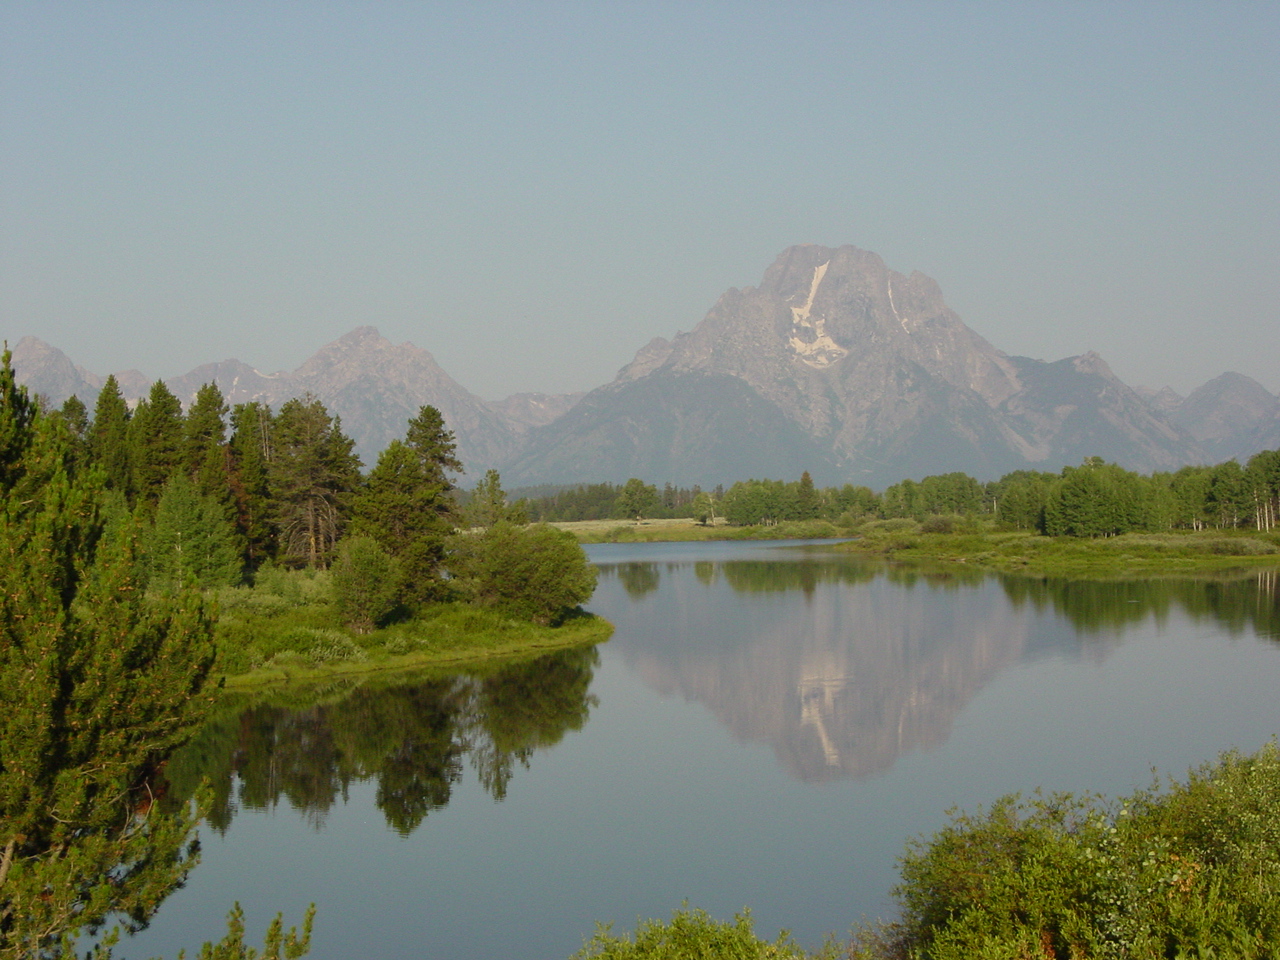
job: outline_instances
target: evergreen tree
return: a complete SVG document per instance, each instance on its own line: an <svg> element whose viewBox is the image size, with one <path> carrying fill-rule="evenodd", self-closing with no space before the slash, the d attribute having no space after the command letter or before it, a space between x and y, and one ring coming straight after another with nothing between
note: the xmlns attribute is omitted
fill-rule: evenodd
<svg viewBox="0 0 1280 960"><path fill-rule="evenodd" d="M226 443L226 419L229 409L216 383L207 383L201 386L185 418L183 433L183 468L202 494L215 497L225 502L229 500L229 453Z"/></svg>
<svg viewBox="0 0 1280 960"><path fill-rule="evenodd" d="M351 495L359 483L359 459L353 452L354 442L342 433L339 419L330 415L318 399L309 395L286 402L275 420L269 478L281 554L292 562L314 567L325 567L344 525Z"/></svg>
<svg viewBox="0 0 1280 960"><path fill-rule="evenodd" d="M501 479L497 470L490 469L472 492L464 510L464 525L468 527L479 527L488 528L503 520L519 525L529 522L523 506L518 505L508 505L507 496L501 485Z"/></svg>
<svg viewBox="0 0 1280 960"><path fill-rule="evenodd" d="M188 871L194 819L186 809L168 816L155 805L161 760L189 734L213 660L212 623L196 595L149 602L138 587L135 542L127 526L117 536L104 529L100 508L106 482L102 469L78 470L68 454L69 436L63 419L39 415L24 389L16 386L7 350L0 368L0 557L0 689L4 689L5 709L0 712L0 953L25 956L72 954L74 936L117 913L129 927L141 926Z"/></svg>
<svg viewBox="0 0 1280 960"><path fill-rule="evenodd" d="M153 525L148 537L147 565L150 587L170 593L189 585L207 588L236 584L241 578L242 564L234 529L228 519L224 505L212 496L202 493L185 473L179 471L171 478L159 500Z"/></svg>
<svg viewBox="0 0 1280 960"><path fill-rule="evenodd" d="M89 460L104 469L106 486L129 495L132 470L128 438L130 413L114 375L109 375L97 399L92 425L88 437Z"/></svg>
<svg viewBox="0 0 1280 960"><path fill-rule="evenodd" d="M333 594L348 626L358 634L368 633L383 623L397 606L400 591L402 572L396 560L371 537L365 536L345 537L337 551L337 558L332 569Z"/></svg>
<svg viewBox="0 0 1280 960"><path fill-rule="evenodd" d="M407 443L398 440L392 442L380 456L378 462L354 500L352 510L352 532L369 536L400 563L405 577L406 601L419 602L435 598L441 593L441 571L446 539L453 529L453 501L439 477Z"/></svg>
<svg viewBox="0 0 1280 960"><path fill-rule="evenodd" d="M430 479L439 484L448 492L454 487L447 477L448 472L463 473L463 465L456 455L456 441L453 432L447 429L442 414L435 406L423 405L416 416L409 421L405 442L421 459Z"/></svg>
<svg viewBox="0 0 1280 960"><path fill-rule="evenodd" d="M229 487L232 495L235 527L244 547L245 567L251 572L276 554L276 544L271 519L275 512L270 496L268 467L271 460L273 419L269 408L258 402L237 405L232 413L233 432L229 446L230 458Z"/></svg>
<svg viewBox="0 0 1280 960"><path fill-rule="evenodd" d="M151 388L148 398L139 405L129 424L129 434L132 462L132 488L137 503L149 514L153 511L169 478L182 467L183 459L183 436L184 424L181 403L162 380L157 380Z"/></svg>

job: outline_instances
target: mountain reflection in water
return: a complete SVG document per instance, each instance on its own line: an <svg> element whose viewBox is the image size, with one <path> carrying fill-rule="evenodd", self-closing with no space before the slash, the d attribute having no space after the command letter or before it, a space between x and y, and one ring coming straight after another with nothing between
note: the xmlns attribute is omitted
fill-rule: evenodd
<svg viewBox="0 0 1280 960"><path fill-rule="evenodd" d="M224 834L239 809L272 809L284 799L319 828L336 801L346 801L349 786L358 780L376 780L376 804L392 829L407 837L429 814L447 805L468 761L485 790L496 800L503 799L517 767L528 767L534 754L557 743L568 731L581 729L596 701L588 692L599 657L595 647L558 652L486 672L382 683L339 684L278 692L255 698L227 696L216 715L171 761L166 771L176 798L190 797L202 777L210 779L215 798L206 823Z"/></svg>
<svg viewBox="0 0 1280 960"><path fill-rule="evenodd" d="M970 570L928 572L858 559L811 554L801 559L602 563L596 604L618 627L612 646L653 689L701 703L741 741L768 744L786 770L802 781L818 782L883 773L905 752L941 745L964 706L1002 671L1021 662L1047 657L1100 659L1122 641L1126 628L1153 617L1161 623L1176 607L1195 620L1208 618L1234 634L1250 627L1263 636L1280 639L1276 570L1231 580L1072 581L996 575ZM648 613L661 603L662 617ZM1058 615L1046 625L1046 609ZM801 593L800 603L784 595Z"/></svg>

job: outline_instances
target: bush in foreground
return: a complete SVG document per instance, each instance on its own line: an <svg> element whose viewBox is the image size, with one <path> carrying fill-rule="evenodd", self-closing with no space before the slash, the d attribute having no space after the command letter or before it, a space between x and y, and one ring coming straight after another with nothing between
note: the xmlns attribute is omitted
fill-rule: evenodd
<svg viewBox="0 0 1280 960"><path fill-rule="evenodd" d="M1162 793L1143 790L1115 805L1063 795L1026 802L1009 796L978 816L958 815L928 842L913 842L902 862L902 883L895 891L904 912L895 930L896 955L931 960L980 957L1115 958L1233 957L1248 960L1274 957L1280 942L1280 755L1274 742L1248 758L1230 752Z"/></svg>
<svg viewBox="0 0 1280 960"><path fill-rule="evenodd" d="M625 935L615 936L607 925L599 928L594 937L571 960L764 960L768 958L800 960L808 956L784 931L773 943L760 940L754 934L748 910L738 914L732 923L716 921L702 910L678 909L668 924L653 919L638 925L634 940Z"/></svg>

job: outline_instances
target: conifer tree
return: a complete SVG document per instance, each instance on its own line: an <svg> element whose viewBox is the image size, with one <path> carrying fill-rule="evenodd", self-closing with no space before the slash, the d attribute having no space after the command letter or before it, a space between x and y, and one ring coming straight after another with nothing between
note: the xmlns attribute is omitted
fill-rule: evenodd
<svg viewBox="0 0 1280 960"><path fill-rule="evenodd" d="M197 595L147 601L139 587L135 540L129 527L105 532L101 514L105 478L103 469L80 469L68 455L69 436L63 418L42 415L14 379L7 350L0 368L0 667L5 709L0 712L0 954L24 956L71 954L76 932L94 928L115 913L130 927L142 925L190 868L193 819L187 810L164 815L155 803L161 760L186 736L199 713L213 657L212 622Z"/></svg>
<svg viewBox="0 0 1280 960"><path fill-rule="evenodd" d="M147 399L140 404L130 422L129 434L132 457L133 489L136 500L148 513L152 512L169 478L181 467L183 460L183 415L180 401L160 379L153 384Z"/></svg>
<svg viewBox="0 0 1280 960"><path fill-rule="evenodd" d="M500 521L504 520L521 526L528 522L526 513L520 504L508 505L506 494L501 485L501 479L497 470L490 469L472 491L464 512L464 524L469 527L478 527L489 528Z"/></svg>
<svg viewBox="0 0 1280 960"><path fill-rule="evenodd" d="M97 399L93 420L88 436L89 459L104 470L106 487L129 495L132 474L128 432L130 413L114 375L109 375Z"/></svg>
<svg viewBox="0 0 1280 960"><path fill-rule="evenodd" d="M318 399L309 395L285 402L275 420L269 477L281 554L291 561L313 567L325 567L345 522L351 494L359 484L359 459L354 453L354 442L342 433L339 419L330 415Z"/></svg>
<svg viewBox="0 0 1280 960"><path fill-rule="evenodd" d="M353 503L351 532L370 536L399 563L403 570L408 602L421 602L435 598L440 592L445 539L453 530L453 501L435 471L430 471L421 457L403 441L395 440L385 449Z"/></svg>
<svg viewBox="0 0 1280 960"><path fill-rule="evenodd" d="M147 537L146 562L150 588L172 593L187 586L208 588L235 584L240 579L242 563L235 533L223 504L215 497L202 493L191 479L181 471L172 476L159 500L153 524Z"/></svg>
<svg viewBox="0 0 1280 960"><path fill-rule="evenodd" d="M442 485L446 491L454 489L447 476L448 472L463 473L463 465L456 455L456 441L453 432L447 429L441 412L433 406L423 405L416 416L408 422L406 442L419 456L431 480Z"/></svg>
<svg viewBox="0 0 1280 960"><path fill-rule="evenodd" d="M274 511L270 497L268 467L271 460L273 419L268 407L258 401L236 405L231 418L233 431L229 446L231 463L229 481L233 501L236 530L244 546L246 570L253 571L276 554L276 545L271 521Z"/></svg>
<svg viewBox="0 0 1280 960"><path fill-rule="evenodd" d="M226 444L226 418L229 408L216 383L206 383L199 388L195 399L186 415L183 427L183 470L193 480L201 493L229 503L228 472L228 452Z"/></svg>

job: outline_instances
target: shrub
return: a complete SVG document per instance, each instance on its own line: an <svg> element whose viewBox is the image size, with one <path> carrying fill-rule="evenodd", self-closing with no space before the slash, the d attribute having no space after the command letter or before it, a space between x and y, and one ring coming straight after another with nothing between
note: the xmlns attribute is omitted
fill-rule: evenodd
<svg viewBox="0 0 1280 960"><path fill-rule="evenodd" d="M754 935L749 910L738 914L732 923L715 921L704 911L684 908L675 911L669 924L651 919L638 925L634 940L626 936L614 936L608 926L601 927L573 960L728 960L762 960L768 958L801 960L807 956L784 931L773 943L760 940Z"/></svg>
<svg viewBox="0 0 1280 960"><path fill-rule="evenodd" d="M399 564L372 537L357 536L342 540L338 548L338 556L331 572L333 594L339 609L350 628L357 633L369 633L388 618L397 605L401 589L401 576Z"/></svg>
<svg viewBox="0 0 1280 960"><path fill-rule="evenodd" d="M912 842L901 864L902 882L894 891L903 908L896 951L926 960L948 960L981 956L1118 957L1230 956L1250 960L1269 958L1280 939L1280 755L1273 743L1251 758L1228 754L1162 793L1145 790L1110 808L1095 798L1079 799L1066 795L1024 801L1009 796L978 816L958 815L928 842Z"/></svg>
<svg viewBox="0 0 1280 960"><path fill-rule="evenodd" d="M476 603L499 608L511 615L545 625L559 623L574 609L589 599L595 588L597 574L573 536L544 524L522 527L501 521L481 533L456 535L451 541L447 566L460 592Z"/></svg>

